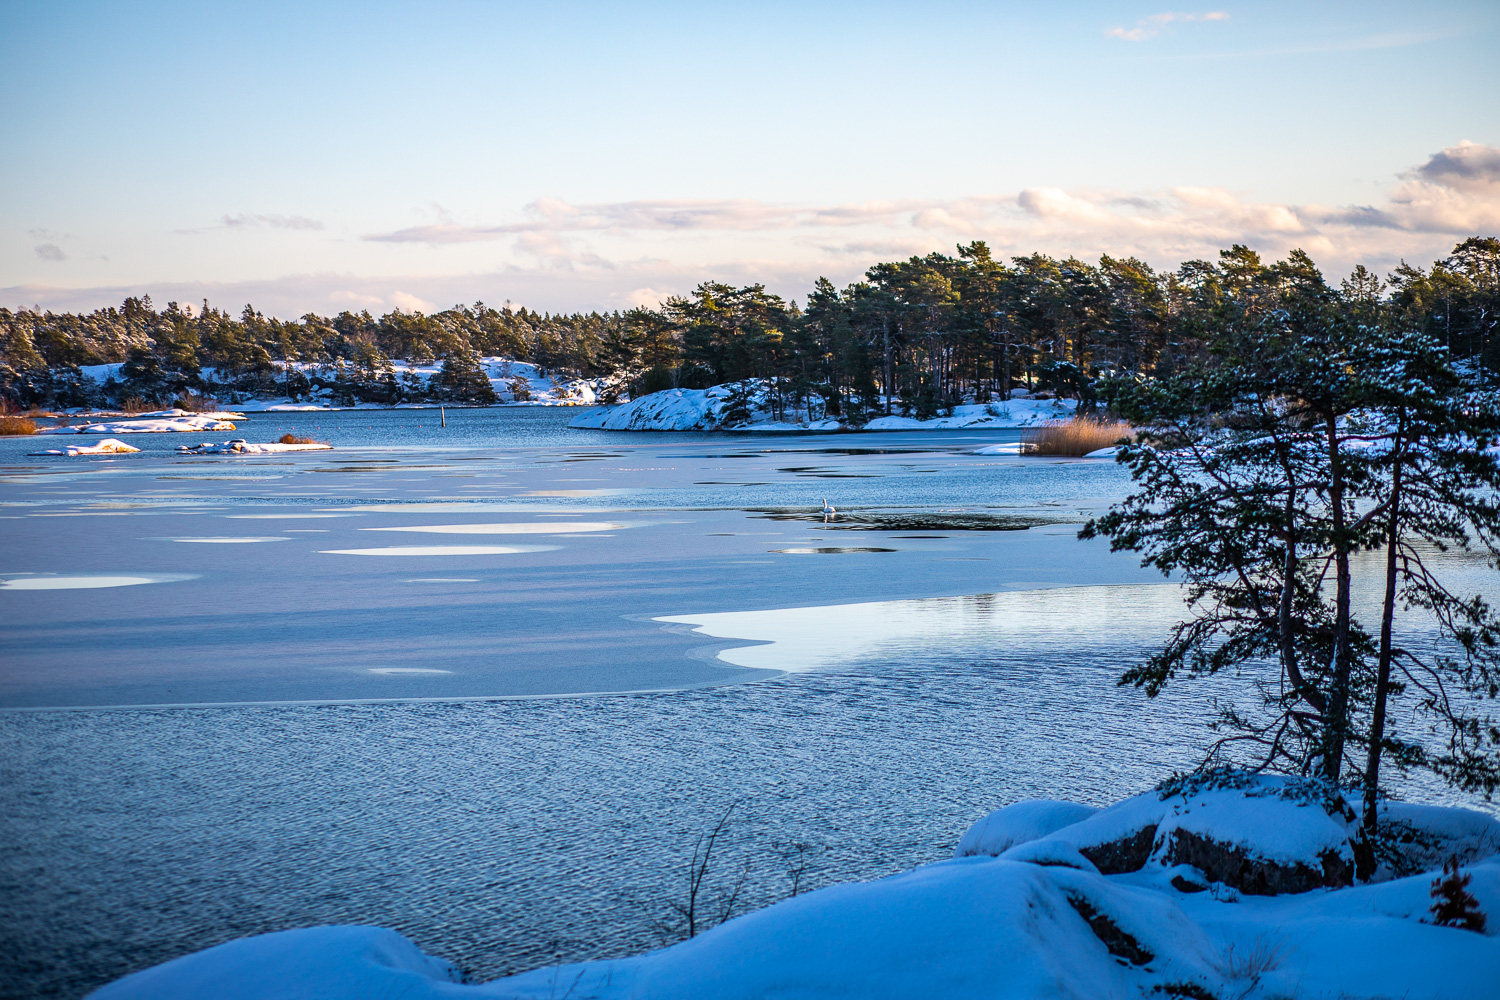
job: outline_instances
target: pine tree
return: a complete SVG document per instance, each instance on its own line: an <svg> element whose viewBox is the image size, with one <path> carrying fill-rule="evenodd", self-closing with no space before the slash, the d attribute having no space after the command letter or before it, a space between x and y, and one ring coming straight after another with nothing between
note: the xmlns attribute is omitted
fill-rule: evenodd
<svg viewBox="0 0 1500 1000"><path fill-rule="evenodd" d="M1432 882L1430 893L1433 902L1430 908L1434 923L1440 926L1454 927L1483 933L1487 923L1486 917L1480 908L1479 901L1466 889L1473 879L1471 874L1461 874L1456 857L1444 863L1443 874Z"/></svg>
<svg viewBox="0 0 1500 1000"><path fill-rule="evenodd" d="M754 391L754 383L750 381L743 381L730 385L730 390L725 400L720 422L723 427L736 427L748 424L754 419L753 403Z"/></svg>
<svg viewBox="0 0 1500 1000"><path fill-rule="evenodd" d="M457 350L449 354L440 371L432 377L433 395L442 400L467 402L482 405L491 405L499 401L492 385L479 362L477 355L467 350Z"/></svg>

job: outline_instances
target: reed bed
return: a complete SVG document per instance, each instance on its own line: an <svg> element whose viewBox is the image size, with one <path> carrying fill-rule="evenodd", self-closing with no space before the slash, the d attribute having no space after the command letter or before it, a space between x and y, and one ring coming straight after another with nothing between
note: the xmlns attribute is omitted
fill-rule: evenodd
<svg viewBox="0 0 1500 1000"><path fill-rule="evenodd" d="M279 439L279 443L286 444L319 444L324 443L308 437L298 436L291 433L286 433Z"/></svg>
<svg viewBox="0 0 1500 1000"><path fill-rule="evenodd" d="M37 430L36 422L29 417L9 414L0 414L0 436L27 435L35 434Z"/></svg>
<svg viewBox="0 0 1500 1000"><path fill-rule="evenodd" d="M1134 437L1134 428L1122 421L1108 421L1085 417L1076 417L1063 421L1051 421L1039 426L1023 430L1021 438L1021 454L1079 457L1100 449L1112 446Z"/></svg>

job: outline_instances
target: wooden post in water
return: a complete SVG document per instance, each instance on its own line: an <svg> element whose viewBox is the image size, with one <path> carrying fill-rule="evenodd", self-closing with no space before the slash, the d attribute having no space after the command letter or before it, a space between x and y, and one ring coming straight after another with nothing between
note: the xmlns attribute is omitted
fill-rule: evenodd
<svg viewBox="0 0 1500 1000"><path fill-rule="evenodd" d="M440 416L442 423L442 427L445 428L446 424L445 408L440 405Z"/></svg>

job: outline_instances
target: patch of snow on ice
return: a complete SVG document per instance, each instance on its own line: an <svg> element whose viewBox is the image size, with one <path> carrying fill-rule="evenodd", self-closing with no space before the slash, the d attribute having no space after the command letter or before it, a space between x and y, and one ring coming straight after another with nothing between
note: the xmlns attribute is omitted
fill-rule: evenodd
<svg viewBox="0 0 1500 1000"><path fill-rule="evenodd" d="M163 539L181 543L236 544L274 542L291 540L283 536L265 536L261 537L243 536L184 536Z"/></svg>
<svg viewBox="0 0 1500 1000"><path fill-rule="evenodd" d="M531 553L557 550L559 546L544 545L540 546L530 545L505 546L495 545L449 546L402 546L333 550L322 550L322 554L339 554L369 556L394 556L398 557L417 556L463 556Z"/></svg>
<svg viewBox="0 0 1500 1000"><path fill-rule="evenodd" d="M56 575L46 574L18 575L0 578L0 590L25 591L38 591L111 588L157 583L178 582L197 578L195 574L154 574L116 575L94 574Z"/></svg>
<svg viewBox="0 0 1500 1000"><path fill-rule="evenodd" d="M547 523L493 523L380 527L360 529L366 531L385 531L448 534L563 534L601 532L625 528L631 526L621 522L572 522L560 521Z"/></svg>
<svg viewBox="0 0 1500 1000"><path fill-rule="evenodd" d="M452 671L434 668L381 667L379 668L368 668L367 672L379 675L450 675Z"/></svg>

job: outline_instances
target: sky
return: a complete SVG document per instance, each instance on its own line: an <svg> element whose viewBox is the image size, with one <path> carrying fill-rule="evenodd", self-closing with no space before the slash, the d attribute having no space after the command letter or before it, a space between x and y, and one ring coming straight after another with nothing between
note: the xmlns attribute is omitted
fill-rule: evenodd
<svg viewBox="0 0 1500 1000"><path fill-rule="evenodd" d="M757 283L800 301L819 275L846 285L875 263L985 240L997 255L1134 256L1166 269L1242 242L1273 258L1302 247L1335 279L1360 262L1382 274L1402 260L1426 266L1468 235L1500 235L1500 4L1485 2L1238 3L1169 7L1156 3L818 2L160 3L0 0L0 305L92 310L134 295L290 316L350 309L428 311L478 300L554 312L648 306L706 280Z"/></svg>

